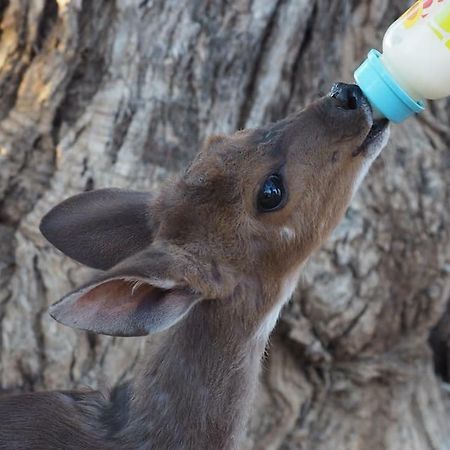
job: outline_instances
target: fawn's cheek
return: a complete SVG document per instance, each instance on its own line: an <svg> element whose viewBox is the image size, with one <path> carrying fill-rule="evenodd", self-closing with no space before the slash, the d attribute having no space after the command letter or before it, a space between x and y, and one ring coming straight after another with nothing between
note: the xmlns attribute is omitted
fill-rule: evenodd
<svg viewBox="0 0 450 450"><path fill-rule="evenodd" d="M279 234L282 240L287 242L291 242L295 241L296 237L296 231L293 226L287 225L283 225L279 230Z"/></svg>

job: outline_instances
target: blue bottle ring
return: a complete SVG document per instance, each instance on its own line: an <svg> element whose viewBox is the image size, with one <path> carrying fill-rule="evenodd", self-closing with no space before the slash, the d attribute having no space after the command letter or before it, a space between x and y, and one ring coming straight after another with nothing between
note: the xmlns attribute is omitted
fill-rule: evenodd
<svg viewBox="0 0 450 450"><path fill-rule="evenodd" d="M397 82L387 70L383 64L381 58L381 53L373 48L368 54L367 59L358 67L354 73L355 80L373 107L388 119L393 122L398 123L417 113L421 112L425 109L424 102L413 99Z"/></svg>

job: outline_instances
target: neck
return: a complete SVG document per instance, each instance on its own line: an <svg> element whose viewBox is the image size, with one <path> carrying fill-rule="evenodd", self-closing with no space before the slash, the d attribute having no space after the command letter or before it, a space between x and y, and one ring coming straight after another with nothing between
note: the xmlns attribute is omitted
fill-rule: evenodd
<svg viewBox="0 0 450 450"><path fill-rule="evenodd" d="M262 356L269 334L258 332L261 326L255 319L255 310L244 317L252 317L251 321L242 320L242 311L238 315L236 307L250 308L248 296L240 296L245 298L233 298L226 301L205 301L198 304L184 321L160 335L160 343L150 350L143 369L133 385L127 421L123 434L130 448L141 448L140 443L146 442L145 448L199 449L203 448L234 449L243 434L257 379ZM267 314L260 307L261 323Z"/></svg>

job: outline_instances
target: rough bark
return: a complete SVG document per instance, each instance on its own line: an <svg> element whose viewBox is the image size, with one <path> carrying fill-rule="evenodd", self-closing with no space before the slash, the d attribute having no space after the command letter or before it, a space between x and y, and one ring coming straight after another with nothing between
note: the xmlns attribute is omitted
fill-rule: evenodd
<svg viewBox="0 0 450 450"><path fill-rule="evenodd" d="M100 337L58 326L46 313L46 307L82 280L88 272L53 249L38 233L38 221L49 208L69 195L88 189L110 186L151 189L187 163L207 135L256 125L279 118L327 91L334 80L350 81L352 71L371 47L379 47L384 30L407 5L407 1L261 0L152 0L1 0L0 5L0 377L2 389L10 391L110 385L128 376L144 346L144 340ZM377 161L343 221L325 247L309 261L294 301L286 308L271 343L262 376L262 383L244 449L379 450L441 450L450 448L450 432L445 380L449 378L450 342L448 302L450 295L450 152L449 103L435 101L422 116L394 128L389 146Z"/></svg>

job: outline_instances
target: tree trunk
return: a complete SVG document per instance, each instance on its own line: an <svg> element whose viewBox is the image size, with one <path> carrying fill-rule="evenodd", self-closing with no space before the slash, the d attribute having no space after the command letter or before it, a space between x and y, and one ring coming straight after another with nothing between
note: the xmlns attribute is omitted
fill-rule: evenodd
<svg viewBox="0 0 450 450"><path fill-rule="evenodd" d="M372 46L380 48L382 36L388 25L408 6L406 0L229 0L9 0L0 0L0 261L1 387L11 391L109 385L127 378L145 344L143 339L99 337L60 326L47 315L46 308L83 279L88 271L59 254L39 235L38 224L43 214L61 200L80 191L109 186L150 189L187 164L206 136L257 125L280 118L326 92L335 80L351 81L353 70ZM273 336L244 449L379 450L450 450L450 429L445 380L450 374L450 312L445 313L450 295L450 152L449 103L435 102L419 117L393 127L390 144L371 171L343 221L325 247L309 261L294 300L286 308Z"/></svg>

